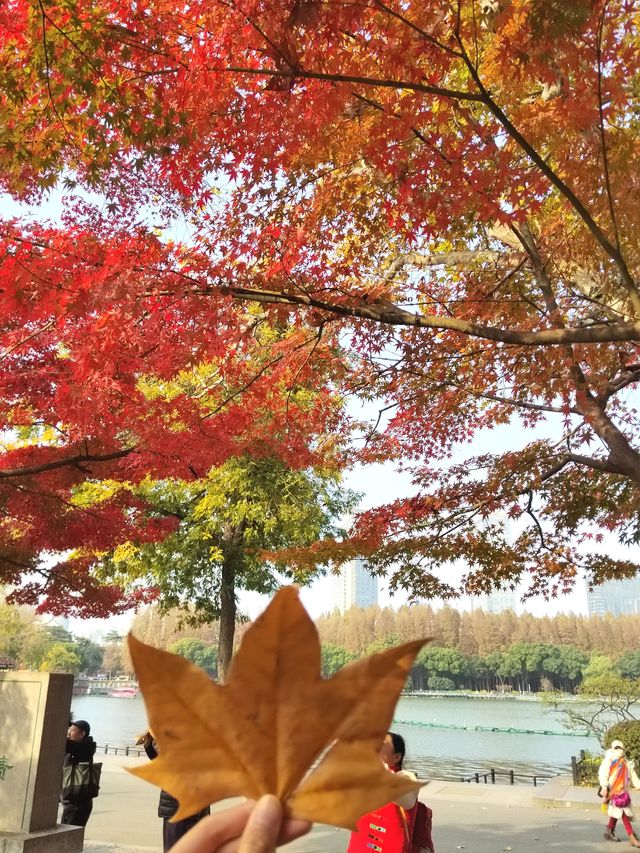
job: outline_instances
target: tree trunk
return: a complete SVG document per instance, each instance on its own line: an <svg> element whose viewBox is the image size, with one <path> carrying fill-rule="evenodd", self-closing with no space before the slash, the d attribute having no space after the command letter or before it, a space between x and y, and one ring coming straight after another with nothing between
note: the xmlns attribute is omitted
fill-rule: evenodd
<svg viewBox="0 0 640 853"><path fill-rule="evenodd" d="M237 607L235 585L237 575L242 563L242 550L243 528L226 525L223 536L223 560L221 574L220 599L220 619L218 649L218 682L224 682L227 676L233 652Z"/></svg>

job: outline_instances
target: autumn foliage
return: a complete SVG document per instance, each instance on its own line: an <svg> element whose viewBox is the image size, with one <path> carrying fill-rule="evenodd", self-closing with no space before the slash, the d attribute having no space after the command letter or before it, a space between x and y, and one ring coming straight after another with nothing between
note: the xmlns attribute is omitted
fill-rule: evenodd
<svg viewBox="0 0 640 853"><path fill-rule="evenodd" d="M28 430L24 446L12 445L2 462L6 521L4 576L17 581L35 548L78 547L95 526L105 549L116 541L121 523L134 525L142 538L161 535L140 506L109 503L73 525L66 506L76 484L87 477L122 479L206 469L238 451L263 446L298 465L318 452L313 436L347 433L347 425L330 401L329 389L377 401L382 417L353 446L363 461L402 456L413 468L417 496L361 515L347 544L328 543L286 556L300 566L361 553L416 595L453 594L456 584L438 570L458 558L465 567L464 585L475 592L528 577L531 591L562 592L582 573L596 581L635 572L636 562L604 553L597 540L606 529L628 544L637 542L640 475L635 404L640 330L637 90L640 65L637 6L624 0L530 0L322 3L312 0L267 3L74 2L14 0L0 17L0 183L13 197L30 201L55 184L67 195L65 216L56 226L4 218L1 251L3 358L0 380L5 430ZM197 381L160 387L204 363L218 365L227 390L200 396ZM291 406L291 389L308 382L317 395ZM477 437L483 445L473 458L463 458L459 447ZM256 336L257 323L266 323L273 332ZM189 236L176 238L182 216Z"/></svg>

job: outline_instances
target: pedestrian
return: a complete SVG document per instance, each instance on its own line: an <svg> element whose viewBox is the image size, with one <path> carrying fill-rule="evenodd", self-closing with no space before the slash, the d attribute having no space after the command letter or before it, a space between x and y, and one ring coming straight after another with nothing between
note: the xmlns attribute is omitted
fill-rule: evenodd
<svg viewBox="0 0 640 853"><path fill-rule="evenodd" d="M608 805L607 811L609 819L604 835L605 839L616 842L622 841L615 835L616 822L621 818L629 839L630 845L640 849L640 843L632 828L633 812L631 806L630 787L640 788L640 779L635 770L634 762L627 759L625 753L623 743L619 740L614 740L607 751L599 769L598 775L600 787L599 794Z"/></svg>
<svg viewBox="0 0 640 853"><path fill-rule="evenodd" d="M209 806L193 815L178 821L172 822L171 819L177 811L179 804L177 799L172 796L165 790L161 790L158 805L158 815L163 821L163 849L164 853L172 849L177 842L204 817L210 814ZM137 744L142 744L148 757L154 760L158 755L158 747L152 732L148 731L137 739Z"/></svg>
<svg viewBox="0 0 640 853"><path fill-rule="evenodd" d="M93 765L93 759L96 749L96 744L90 733L90 724L84 720L75 720L68 725L65 758L65 766L76 766L80 764L86 764ZM62 812L61 823L79 826L86 826L93 807L93 798L95 794L87 785L68 789L64 789L60 798L63 808Z"/></svg>
<svg viewBox="0 0 640 853"><path fill-rule="evenodd" d="M412 791L360 818L356 831L351 834L347 853L410 853L412 846L413 829L417 808L417 791ZM380 758L389 771L416 781L416 775L402 768L406 749L404 738L399 734L388 732L380 749Z"/></svg>

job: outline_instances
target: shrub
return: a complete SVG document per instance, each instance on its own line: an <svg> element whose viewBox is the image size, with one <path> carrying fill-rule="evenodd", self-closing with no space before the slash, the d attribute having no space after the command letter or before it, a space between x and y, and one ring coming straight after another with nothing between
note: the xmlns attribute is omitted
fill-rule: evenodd
<svg viewBox="0 0 640 853"><path fill-rule="evenodd" d="M429 689L443 691L454 690L456 686L453 680L443 676L433 675L428 678L427 684Z"/></svg>
<svg viewBox="0 0 640 853"><path fill-rule="evenodd" d="M640 720L629 720L617 724L608 729L604 737L604 745L608 750L613 740L617 739L622 741L625 746L625 750L627 757L635 761L640 769Z"/></svg>

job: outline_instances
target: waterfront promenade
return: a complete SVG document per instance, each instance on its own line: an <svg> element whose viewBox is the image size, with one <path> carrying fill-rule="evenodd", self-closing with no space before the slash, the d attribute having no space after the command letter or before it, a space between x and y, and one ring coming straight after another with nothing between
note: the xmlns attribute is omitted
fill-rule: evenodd
<svg viewBox="0 0 640 853"><path fill-rule="evenodd" d="M573 788L567 778L542 787L471 784L435 781L423 788L421 796L434 810L434 840L438 853L456 853L459 849L477 853L531 853L542 850L586 852L607 850L608 846L602 835L605 818L600 811L594 790ZM102 788L86 831L85 852L90 853L161 853L161 821L156 815L158 790L125 772L125 767L139 764L143 760L117 756L103 756ZM332 827L315 826L311 834L284 848L292 853L345 853L349 833Z"/></svg>

